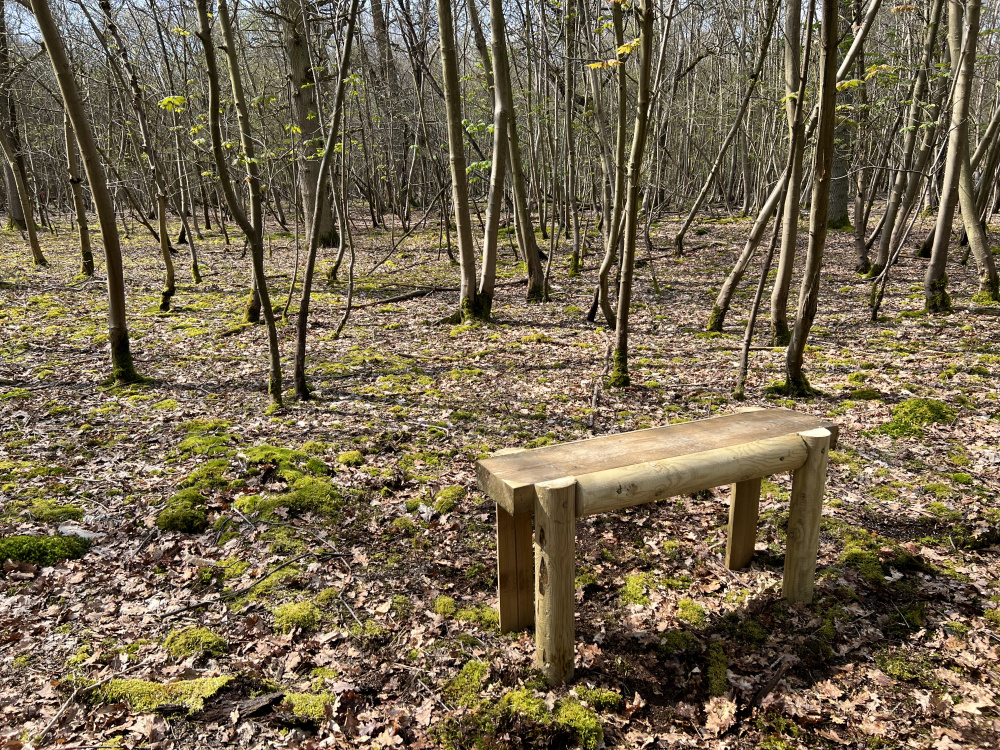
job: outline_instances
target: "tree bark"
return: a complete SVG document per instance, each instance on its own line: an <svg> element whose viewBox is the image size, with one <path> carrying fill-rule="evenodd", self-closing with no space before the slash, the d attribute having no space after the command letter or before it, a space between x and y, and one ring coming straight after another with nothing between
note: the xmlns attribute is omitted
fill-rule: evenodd
<svg viewBox="0 0 1000 750"><path fill-rule="evenodd" d="M772 291L770 312L772 344L776 346L787 345L790 337L787 315L788 298L796 253L805 144L803 115L804 107L795 107L792 98L798 96L800 75L801 0L789 0L786 7L785 53L786 109L789 126L789 147L794 149L791 169L788 176L782 221L782 233L777 270ZM812 34L811 22L807 27L807 34Z"/></svg>
<svg viewBox="0 0 1000 750"><path fill-rule="evenodd" d="M888 263L891 249L891 241L894 235L904 195L910 181L916 181L920 178L912 172L914 152L927 90L929 69L932 61L944 0L934 0L930 13L930 18L926 30L920 62L916 71L916 77L910 92L910 105L905 130L899 166L888 198L882 230L879 237L879 244L875 262L869 272L870 277L877 277Z"/></svg>
<svg viewBox="0 0 1000 750"><path fill-rule="evenodd" d="M322 136L316 101L317 92L316 79L307 46L308 42L306 21L301 0L282 0L282 12L283 40L288 61L294 126L298 132L292 131L292 138L299 166L297 187L303 207L304 226L312 227L320 170L317 155L317 146ZM328 193L321 193L319 203L320 219L318 233L319 246L332 247L338 244L339 236L333 219L331 203Z"/></svg>
<svg viewBox="0 0 1000 750"><path fill-rule="evenodd" d="M628 368L628 339L630 306L637 237L640 195L639 180L642 169L648 123L652 61L652 43L654 12L654 0L640 0L637 9L639 28L639 53L638 86L635 122L626 181L627 187L625 214L624 244L615 335L615 346L613 358L613 368L607 384L612 387L627 387L630 383Z"/></svg>
<svg viewBox="0 0 1000 750"><path fill-rule="evenodd" d="M790 395L807 395L813 392L803 371L804 351L817 310L824 248L828 225L829 202L832 176L836 119L838 15L838 0L824 0L822 19L822 43L820 63L821 75L818 96L820 104L818 133L813 162L813 187L811 201L809 242L794 327L786 354L786 389Z"/></svg>
<svg viewBox="0 0 1000 750"><path fill-rule="evenodd" d="M270 365L268 391L273 404L280 405L282 398L282 373L276 328L265 276L263 254L263 221L260 183L254 145L250 130L249 117L226 0L219 0L217 14L223 34L223 49L226 55L234 103L237 115L250 195L251 215L248 219L230 179L227 162L223 149L220 117L221 99L218 69L207 4L208 0L196 0L199 25L198 35L204 49L209 90L209 122L213 153L220 182L230 212L246 237L250 250L254 290L258 293L267 330Z"/></svg>
<svg viewBox="0 0 1000 750"><path fill-rule="evenodd" d="M109 340L111 351L112 377L118 383L134 383L142 379L135 370L131 354L125 307L125 292L121 249L113 201L84 103L74 77L59 30L52 16L47 0L31 0L30 4L54 71L64 103L65 111L71 122L76 135L98 217L104 246L108 289Z"/></svg>
<svg viewBox="0 0 1000 750"><path fill-rule="evenodd" d="M90 234L83 191L75 132L70 121L68 114L64 113L64 129L67 158L67 168L80 241L81 261L81 274L91 278L94 274L94 263L90 239Z"/></svg>
<svg viewBox="0 0 1000 750"><path fill-rule="evenodd" d="M931 259L926 272L924 284L925 308L928 312L949 312L952 308L950 297L947 291L948 282L946 267L956 204L958 200L958 187L966 132L965 121L968 116L970 95L975 59L975 36L970 36L966 49L962 50L964 6L960 0L949 0L948 13L949 32L948 37L954 86L950 131L943 183L931 251Z"/></svg>
<svg viewBox="0 0 1000 750"><path fill-rule="evenodd" d="M960 168L958 190L960 207L966 233L971 251L976 261L979 275L979 290L975 298L981 302L992 302L1000 300L1000 292L996 266L985 231L981 222L976 192L973 181L973 171L970 155L968 117L964 117L960 126L961 134ZM975 59L981 12L981 0L966 0L967 20L965 38L966 49L964 53L971 62L968 71L970 80ZM963 68L967 61L963 57Z"/></svg>
<svg viewBox="0 0 1000 750"><path fill-rule="evenodd" d="M460 84L456 41L451 0L436 0L439 23L444 96L446 110L449 146L449 157L452 182L452 198L456 225L460 267L460 294L457 318L461 320L483 319L483 311L477 297L475 260L468 192L462 111L462 92Z"/></svg>
<svg viewBox="0 0 1000 750"><path fill-rule="evenodd" d="M317 253L321 238L323 217L320 204L328 193L331 169L336 153L336 145L344 109L347 71L349 67L359 5L358 0L352 0L345 35L344 47L338 67L338 86L323 155L319 163L315 188L313 196L314 204L310 214L313 223L307 224L308 248L306 267L303 280L303 288L297 317L296 346L293 376L296 398L307 401L310 397L305 371L307 328L312 286ZM344 221L344 231L338 240L347 244L349 229ZM354 253L352 244L351 269L354 264ZM350 289L353 293L353 272Z"/></svg>

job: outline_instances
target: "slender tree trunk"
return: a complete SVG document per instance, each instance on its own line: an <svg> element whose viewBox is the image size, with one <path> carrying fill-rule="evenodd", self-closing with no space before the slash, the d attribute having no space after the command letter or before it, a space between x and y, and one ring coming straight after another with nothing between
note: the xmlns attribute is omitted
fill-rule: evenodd
<svg viewBox="0 0 1000 750"><path fill-rule="evenodd" d="M577 11L574 0L564 0L564 38L565 48L564 63L565 107L564 136L566 144L566 169L565 174L566 218L565 227L568 239L569 223L573 224L572 248L570 261L569 274L574 277L581 272L581 240L579 230L578 205L576 193L577 181L577 155L573 124L575 112L575 75L574 58L576 43Z"/></svg>
<svg viewBox="0 0 1000 750"><path fill-rule="evenodd" d="M165 279L159 309L164 312L169 311L171 298L176 294L174 265L172 261L167 218L168 199L166 182L158 151L154 148L143 101L143 90L134 67L128 57L128 50L119 32L111 13L111 6L109 0L100 0L99 4L108 30L117 48L123 70L132 93L132 104L139 126L141 141L138 145L140 153L144 155L149 166L156 192L156 205L158 224L159 244L165 272ZM113 54L107 49L109 57Z"/></svg>
<svg viewBox="0 0 1000 750"><path fill-rule="evenodd" d="M891 249L891 241L894 234L907 186L915 177L912 172L914 150L916 145L928 84L928 75L935 48L935 41L939 27L944 0L933 0L919 64L910 94L910 106L905 128L901 155L898 169L888 198L882 230L879 236L879 244L875 262L868 274L873 278L879 275L888 262ZM899 224L906 222L904 216Z"/></svg>
<svg viewBox="0 0 1000 750"><path fill-rule="evenodd" d="M94 262L90 240L90 236L78 156L76 137L71 123L68 114L64 113L64 129L67 158L67 168L80 241L81 261L81 274L91 278L94 274Z"/></svg>
<svg viewBox="0 0 1000 750"><path fill-rule="evenodd" d="M219 0L216 15L220 23L230 76L233 99L237 115L250 195L251 215L248 219L230 179L226 157L224 152L220 118L221 97L218 70L211 30L211 22L206 0L196 0L199 25L198 35L204 49L209 93L209 123L213 152L220 183L231 214L245 235L250 248L254 293L258 291L267 330L270 365L268 391L273 403L280 406L282 398L282 374L276 327L265 275L263 253L263 218L259 175L236 49L226 0Z"/></svg>
<svg viewBox="0 0 1000 750"><path fill-rule="evenodd" d="M745 116L758 80L763 69L772 36L772 31L779 6L778 0L770 0L769 10L759 56L754 69L749 78L749 83L742 99L735 119L726 136L699 194L674 238L675 251L680 255L683 251L683 240L686 233L716 180L726 154L733 141L743 126Z"/></svg>
<svg viewBox="0 0 1000 750"><path fill-rule="evenodd" d="M607 384L612 387L627 387L630 383L628 368L628 342L629 318L638 224L638 214L640 198L639 179L642 169L648 123L652 61L652 43L654 12L654 0L640 0L637 8L639 27L639 54L638 87L635 123L626 181L627 189L625 212L624 251L622 262L612 371Z"/></svg>
<svg viewBox="0 0 1000 750"><path fill-rule="evenodd" d="M809 242L794 327L786 354L786 390L793 395L807 395L812 392L803 370L805 347L818 305L824 246L827 233L829 204L835 144L838 22L838 0L823 0L822 41L818 98L820 103L818 133L813 162L813 185L811 201Z"/></svg>
<svg viewBox="0 0 1000 750"><path fill-rule="evenodd" d="M969 111L969 104L975 59L976 36L970 36L967 48L963 50L963 26L964 6L960 0L949 0L948 11L949 30L948 35L952 73L955 78L949 139L941 197L934 229L934 240L931 249L931 259L926 272L924 285L925 309L929 312L949 312L952 308L950 297L947 291L948 282L946 267L956 204L958 200L958 186L962 161L962 153L965 148L966 119Z"/></svg>
<svg viewBox="0 0 1000 750"><path fill-rule="evenodd" d="M504 110L507 135L506 144L509 160L516 223L522 253L525 259L528 275L528 285L526 294L528 301L539 301L543 298L544 276L528 203L527 184L523 166L517 122L517 115L513 105L513 93L506 36L506 25L502 0L491 0L491 44L493 56L496 97L499 105ZM491 300L482 302L488 310L493 305Z"/></svg>
<svg viewBox="0 0 1000 750"><path fill-rule="evenodd" d="M460 267L460 292L458 318L462 320L482 319L483 311L477 297L475 260L468 192L462 111L462 90L460 84L457 52L451 0L437 0L443 76L443 84L448 130L450 169L452 181L452 199L456 224Z"/></svg>
<svg viewBox="0 0 1000 750"><path fill-rule="evenodd" d="M311 222L307 227L309 245L296 327L296 348L294 366L294 382L296 398L307 401L310 397L305 371L307 328L312 286L317 252L320 242L324 217L321 208L321 204L328 192L332 164L336 156L336 145L344 109L347 72L349 68L359 4L358 0L352 0L345 35L344 47L338 67L338 83L331 120L324 150L317 172L317 183L314 187L313 198L314 204L310 212ZM345 221L344 231L338 239L343 243L348 242L348 228ZM353 269L354 254L352 246L351 264Z"/></svg>
<svg viewBox="0 0 1000 750"><path fill-rule="evenodd" d="M610 302L610 288L609 277L618 255L618 249L620 242L620 227L625 198L625 158L627 131L627 80L626 69L620 59L617 71L617 97L616 140L613 168L614 174L613 200L605 234L604 257L600 266L596 291L597 303L611 329L616 325L617 315ZM624 47L623 16L620 3L612 3L612 17L617 49ZM596 319L596 310L593 305L587 319L592 322Z"/></svg>
<svg viewBox="0 0 1000 750"><path fill-rule="evenodd" d="M57 79L67 114L75 131L100 225L105 254L108 289L109 338L111 352L112 376L117 383L138 382L142 378L136 373L131 355L125 308L125 292L121 250L113 202L85 105L79 91L58 29L46 0L31 0L31 7Z"/></svg>
<svg viewBox="0 0 1000 750"><path fill-rule="evenodd" d="M316 140L321 137L316 98L318 89L308 48L308 33L301 0L281 0L281 12L284 44L289 66L289 75L291 90L291 104L294 122L298 132L292 135L295 151L299 164L297 189L301 198L304 215L304 226L312 227L312 217L316 202L316 192L319 181L319 163L316 152ZM320 195L319 246L332 247L340 242L334 221L329 193Z"/></svg>
<svg viewBox="0 0 1000 750"><path fill-rule="evenodd" d="M805 143L803 115L805 107L795 107L791 97L798 96L800 72L801 0L789 0L786 7L785 54L786 106L789 125L789 147L797 149L793 152L792 168L789 173L782 220L782 234L777 271L772 291L770 315L772 344L776 346L787 345L790 337L787 315L788 299L797 248L797 242ZM812 34L811 23L807 27L807 34Z"/></svg>
<svg viewBox="0 0 1000 750"><path fill-rule="evenodd" d="M32 216L26 217L17 177L26 185L27 175L21 150L16 107L11 91L12 73L5 7L0 3L0 79L3 83L0 93L0 129L3 129L12 151L15 155L13 162L6 161L4 165L8 202L8 228L15 228L24 232L28 226L28 219L34 220Z"/></svg>
<svg viewBox="0 0 1000 750"><path fill-rule="evenodd" d="M991 302L1000 300L996 265L982 224L973 179L968 132L968 117L963 117L960 127L961 133L960 169L958 191L963 222L971 251L976 261L979 275L979 290L975 298L982 302ZM962 62L964 75L966 63L968 66L968 76L971 81L979 31L981 10L981 0L966 0L967 21L966 26L966 48Z"/></svg>
<svg viewBox="0 0 1000 750"><path fill-rule="evenodd" d="M16 194L23 211L25 226L34 263L37 266L48 266L37 237L36 226L33 214L31 197L28 188L21 170L17 168L17 154L5 128L0 125L0 147L3 151L15 182Z"/></svg>

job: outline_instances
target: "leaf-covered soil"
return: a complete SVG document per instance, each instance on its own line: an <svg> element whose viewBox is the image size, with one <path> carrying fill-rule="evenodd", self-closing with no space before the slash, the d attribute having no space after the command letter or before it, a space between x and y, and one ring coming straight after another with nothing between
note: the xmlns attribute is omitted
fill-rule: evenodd
<svg viewBox="0 0 1000 750"><path fill-rule="evenodd" d="M401 233L364 231L359 217L356 308L340 338L334 339L347 285L324 281L330 255L321 258L310 329L309 375L316 399L267 413L264 329L240 324L248 285L248 262L212 232L199 244L205 280L193 286L182 245L173 311L157 311L161 281L156 245L143 236L125 242L129 317L136 367L152 382L123 389L108 384L105 287L76 277L79 263L69 227L43 238L52 267L34 270L20 236L6 232L0 241L0 533L13 550L26 548L19 535L86 534L94 539L82 558L6 564L0 582L0 746L127 747L288 746L607 747L918 748L996 747L998 732L1000 408L1000 308L973 303L975 269L952 263L949 273L955 313L931 317L921 314L923 262L907 257L893 271L880 321L868 323L868 282L854 274L850 235L831 234L818 318L806 362L815 397L791 402L764 390L783 375L783 351L770 349L760 327L744 403L731 397L753 279L743 285L722 335L702 333L717 288L746 238L746 221L701 222L693 249L679 259L667 250L675 224L654 228L656 295L647 263L638 269L631 341L633 387L612 392L601 387L612 334L583 320L594 280L596 237L580 278L567 278L564 242L554 263L552 303L527 305L506 237L494 323L473 327L436 324L456 308L452 290L383 305L377 300L458 280L434 232L415 233L378 269ZM837 420L842 433L830 467L815 598L810 606L789 606L780 597L789 477L764 483L756 558L746 571L724 569L728 487L578 522L576 680L551 691L534 670L532 633L501 635L496 628L494 507L475 487L475 460L501 448L564 441L728 413L747 405L781 405ZM275 308L284 310L294 255L293 239L272 234L268 264ZM280 327L288 385L295 329Z"/></svg>

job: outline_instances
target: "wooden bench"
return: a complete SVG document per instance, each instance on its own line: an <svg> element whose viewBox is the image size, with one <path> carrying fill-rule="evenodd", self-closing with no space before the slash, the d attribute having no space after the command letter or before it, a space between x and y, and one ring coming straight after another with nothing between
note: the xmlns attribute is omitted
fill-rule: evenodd
<svg viewBox="0 0 1000 750"><path fill-rule="evenodd" d="M838 425L813 416L786 409L757 409L724 416L528 450L506 450L477 463L478 486L496 502L499 606L500 626L505 633L536 626L536 663L554 685L572 678L574 655L575 519L724 485L733 485L725 563L732 570L748 565L754 553L762 477L793 471L782 596L789 600L806 602L812 599L820 522L829 448L837 443Z"/></svg>

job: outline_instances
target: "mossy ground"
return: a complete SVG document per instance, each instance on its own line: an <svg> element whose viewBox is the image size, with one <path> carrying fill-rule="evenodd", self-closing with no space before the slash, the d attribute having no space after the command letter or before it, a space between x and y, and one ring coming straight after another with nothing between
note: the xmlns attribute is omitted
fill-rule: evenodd
<svg viewBox="0 0 1000 750"><path fill-rule="evenodd" d="M39 536L19 535L8 537L0 537L0 561L20 562L43 566L49 566L63 560L81 558L91 546L89 541L73 536Z"/></svg>
<svg viewBox="0 0 1000 750"><path fill-rule="evenodd" d="M174 658L208 655L217 657L224 653L227 648L226 640L217 634L206 628L190 628L174 630L166 638L164 645Z"/></svg>
<svg viewBox="0 0 1000 750"><path fill-rule="evenodd" d="M136 666L136 698L184 702L158 693L168 667L196 679L241 675L247 664L278 681L256 691L288 696L262 717L238 719L268 742L313 741L329 711L340 727L371 724L375 736L396 726L406 742L477 746L578 746L593 743L599 726L608 747L638 747L637 732L711 746L711 707L749 705L757 688L775 675L776 653L796 659L760 709L736 729L746 746L793 747L827 731L859 746L873 746L852 701L863 691L907 717L908 725L880 716L885 744L929 746L958 714L987 738L993 713L924 714L911 704L914 689L930 694L931 706L968 704L997 687L987 670L999 625L995 450L1000 434L995 383L1000 373L995 317L974 300L975 274L949 267L952 315L909 315L923 304L920 264L894 266L880 322L867 323L867 283L854 274L853 250L836 236L830 241L816 328L806 356L809 397L763 393L766 382L783 379L783 351L770 349L764 319L755 337L745 403L731 399L733 367L750 297L741 286L719 334L701 337L721 276L746 238L743 224L705 224L714 245L687 259L668 256L658 243L675 228L670 220L652 228L653 260L663 294L654 292L647 266L638 270L626 389L599 387L612 334L582 321L594 280L590 257L575 280L557 262L552 304L525 305L522 287L499 287L489 322L453 328L432 325L455 307L448 295L356 308L340 339L331 336L347 290L342 283L316 285L307 369L316 399L267 414L262 329L238 324L246 297L245 263L211 231L204 242L215 273L199 286L179 284L170 313L154 313L160 282L141 238L126 242L129 316L136 365L154 382L107 386L106 311L98 285L76 286L73 254L53 253L50 269L26 268L11 235L0 237L0 327L0 535L50 534L67 521L103 535L85 559L35 574L12 569L0 581L5 600L18 608L20 639L6 645L5 721L38 734L80 680L100 680L126 662ZM790 480L781 474L763 485L757 554L748 570L723 572L728 492L723 489L578 521L577 680L552 690L538 679L530 634L501 634L496 626L495 508L476 488L475 460L503 447L535 447L732 412L743 405L785 406L836 420L842 432L830 465L815 601L805 608L785 605L780 596ZM454 285L454 272L418 232L403 241L407 264L356 279L356 301L375 302L392 283ZM205 627L228 645L213 657L171 655L171 631ZM50 739L69 742L106 712L78 699ZM489 665L481 684L444 696L470 661ZM382 229L356 239L363 269L392 235ZM293 241L276 237L268 270L283 273L292 267ZM186 742L201 727L185 708L163 717ZM909 398L939 402L952 410L911 419ZM181 508L195 523L157 526L157 515L165 508ZM309 612L272 627L285 604L316 607L315 629ZM44 694L53 677L65 680L56 697L31 703L9 697ZM230 685L202 699L206 710L228 706ZM515 280L523 273L503 250L500 278ZM272 298L284 299L291 278L277 275ZM819 711L802 718L799 698L818 701ZM286 353L293 329L278 329ZM140 709L116 708L134 722ZM429 724L406 720L426 710ZM879 427L904 424L895 436ZM203 604L165 619L175 608Z"/></svg>

